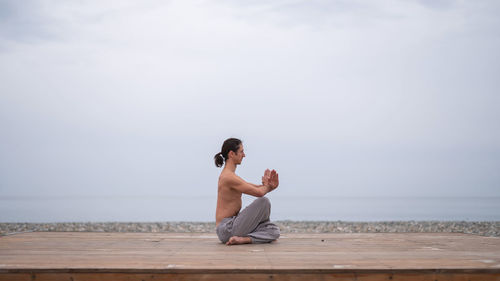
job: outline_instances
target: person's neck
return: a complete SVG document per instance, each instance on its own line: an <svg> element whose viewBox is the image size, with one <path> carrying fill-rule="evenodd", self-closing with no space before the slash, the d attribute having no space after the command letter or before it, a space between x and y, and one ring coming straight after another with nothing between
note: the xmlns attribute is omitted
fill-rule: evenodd
<svg viewBox="0 0 500 281"><path fill-rule="evenodd" d="M236 168L236 164L233 162L229 160L230 161L226 161L224 169L226 169L234 173L235 173Z"/></svg>

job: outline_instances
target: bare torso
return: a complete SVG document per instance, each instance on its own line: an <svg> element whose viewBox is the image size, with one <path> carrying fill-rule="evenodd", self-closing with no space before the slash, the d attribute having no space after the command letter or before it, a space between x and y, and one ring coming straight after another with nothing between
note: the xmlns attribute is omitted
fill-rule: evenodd
<svg viewBox="0 0 500 281"><path fill-rule="evenodd" d="M216 226L225 218L234 216L238 214L240 210L242 205L242 201L241 199L242 193L228 185L228 180L232 177L236 177L236 174L228 170L224 169L221 173L218 183L218 192L216 214Z"/></svg>

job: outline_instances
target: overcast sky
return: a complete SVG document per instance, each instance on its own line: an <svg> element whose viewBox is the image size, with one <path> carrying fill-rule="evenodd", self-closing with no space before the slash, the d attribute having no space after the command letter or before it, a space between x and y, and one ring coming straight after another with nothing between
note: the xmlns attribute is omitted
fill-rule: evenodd
<svg viewBox="0 0 500 281"><path fill-rule="evenodd" d="M258 183L265 168L277 169L282 183L274 196L500 196L500 1L243 1L147 1L0 1L0 196L215 196L220 169L215 168L213 158L226 138L237 137L243 140L247 157L237 171L247 181Z"/></svg>

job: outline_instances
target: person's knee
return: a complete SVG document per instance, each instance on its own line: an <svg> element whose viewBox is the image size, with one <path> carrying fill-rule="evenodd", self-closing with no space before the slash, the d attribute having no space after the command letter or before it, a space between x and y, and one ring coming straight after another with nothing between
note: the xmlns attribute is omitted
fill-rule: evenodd
<svg viewBox="0 0 500 281"><path fill-rule="evenodd" d="M263 196L264 197L260 197L256 199L256 202L260 205L264 207L270 208L271 204L269 199L268 198Z"/></svg>

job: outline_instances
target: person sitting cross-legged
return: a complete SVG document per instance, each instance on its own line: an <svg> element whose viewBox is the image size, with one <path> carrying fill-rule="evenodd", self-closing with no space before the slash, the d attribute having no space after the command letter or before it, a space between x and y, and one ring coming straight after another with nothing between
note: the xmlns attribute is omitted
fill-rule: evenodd
<svg viewBox="0 0 500 281"><path fill-rule="evenodd" d="M220 241L229 245L256 243L268 243L277 240L280 235L280 228L269 220L271 207L270 200L265 195L278 187L279 183L278 173L274 170L266 170L262 179L262 185L256 185L247 182L235 174L236 166L241 164L242 160L245 156L242 143L239 139L231 138L224 142L221 152L215 155L215 163L217 167L221 167L225 161L224 167L219 177L218 186L218 194L216 214L216 231ZM243 193L258 197L253 202L240 212L242 206L242 202L241 198Z"/></svg>

